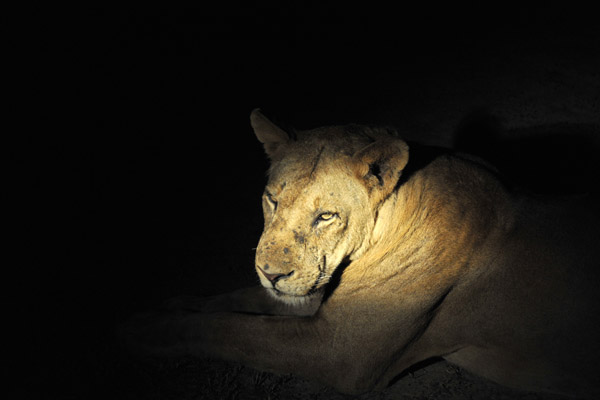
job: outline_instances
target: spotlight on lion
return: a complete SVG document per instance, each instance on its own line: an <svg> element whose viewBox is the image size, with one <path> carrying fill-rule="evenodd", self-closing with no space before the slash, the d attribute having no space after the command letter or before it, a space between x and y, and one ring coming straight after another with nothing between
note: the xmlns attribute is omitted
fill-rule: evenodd
<svg viewBox="0 0 600 400"><path fill-rule="evenodd" d="M341 393L360 394L383 389L396 380L416 379L412 368L437 357L478 376L511 388L589 398L600 396L596 365L600 350L599 291L600 227L597 204L591 196L546 198L526 192L482 158L445 149L423 146L403 139L395 130L362 125L329 126L289 134L256 110L251 113L251 124L271 163L263 196L264 230L256 249L255 270L261 285L210 298L181 298L172 300L157 311L139 315L121 327L121 340L135 353L164 357L211 357L231 361L260 370L288 374L318 382ZM267 380L256 374L256 384Z"/></svg>

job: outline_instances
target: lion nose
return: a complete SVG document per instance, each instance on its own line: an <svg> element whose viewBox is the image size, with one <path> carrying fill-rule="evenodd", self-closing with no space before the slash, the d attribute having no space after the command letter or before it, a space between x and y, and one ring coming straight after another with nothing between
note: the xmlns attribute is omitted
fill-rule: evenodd
<svg viewBox="0 0 600 400"><path fill-rule="evenodd" d="M292 271L286 274L280 273L266 273L264 269L268 269L269 267L267 263L264 268L263 270L259 265L258 268L263 275L273 284L271 285L275 285L278 280L291 276L294 272L295 271Z"/></svg>

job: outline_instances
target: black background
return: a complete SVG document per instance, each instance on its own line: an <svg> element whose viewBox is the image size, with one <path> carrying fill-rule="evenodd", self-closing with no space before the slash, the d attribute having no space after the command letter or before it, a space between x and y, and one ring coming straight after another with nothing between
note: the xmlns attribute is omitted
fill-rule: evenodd
<svg viewBox="0 0 600 400"><path fill-rule="evenodd" d="M6 76L8 176L11 205L8 216L16 222L10 229L8 245L19 257L7 267L18 272L15 279L5 279L8 306L17 316L10 329L18 344L7 350L16 357L10 370L24 380L13 381L16 394L31 389L66 395L104 386L101 353L115 351L109 344L114 324L134 312L181 293L205 295L254 282L252 253L262 229L260 200L268 164L250 128L248 114L257 106L284 127L308 128L325 124L356 122L388 123L377 111L393 103L401 115L426 108L428 102L415 98L421 81L444 79L449 69L469 67L469 61L503 53L508 56L524 37L539 37L539 46L551 47L568 39L568 50L587 58L599 36L594 13L566 6L514 7L502 3L475 8L428 4L385 10L315 6L282 8L224 6L218 9L129 11L125 10L43 10L5 15L8 44L4 63L13 68ZM367 82L384 81L374 88Z"/></svg>

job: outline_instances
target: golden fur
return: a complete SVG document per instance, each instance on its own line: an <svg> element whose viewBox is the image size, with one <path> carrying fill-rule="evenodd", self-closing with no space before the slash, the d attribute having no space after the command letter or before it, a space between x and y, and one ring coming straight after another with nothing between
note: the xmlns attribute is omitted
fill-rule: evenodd
<svg viewBox="0 0 600 400"><path fill-rule="evenodd" d="M250 117L257 138L262 142L272 163L263 201L265 225L256 253L256 270L262 285L209 300L189 299L172 301L170 309L197 308L198 312L167 312L138 318L122 330L131 347L155 354L178 355L184 354L209 355L243 362L260 369L293 373L323 382L344 393L360 393L384 387L404 370L419 361L438 356L499 383L522 389L591 397L600 396L596 365L600 352L599 295L599 223L593 202L584 199L556 201L536 199L508 189L492 168L470 157L410 147L392 131L352 125L299 132L294 140L257 111Z"/></svg>

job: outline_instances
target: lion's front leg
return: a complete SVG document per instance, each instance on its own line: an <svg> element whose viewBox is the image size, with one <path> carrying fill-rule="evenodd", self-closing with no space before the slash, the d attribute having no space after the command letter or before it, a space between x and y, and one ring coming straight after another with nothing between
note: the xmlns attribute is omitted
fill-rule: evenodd
<svg viewBox="0 0 600 400"><path fill-rule="evenodd" d="M315 296L293 305L286 304L278 300L261 285L237 290L229 293L208 297L182 296L176 297L167 301L163 304L162 308L166 310L174 310L195 311L204 313L227 312L249 313L263 315L300 316L310 316L315 314L319 307L321 302L321 296Z"/></svg>
<svg viewBox="0 0 600 400"><path fill-rule="evenodd" d="M284 358L309 359L310 348L317 338L322 338L325 334L322 324L309 317L270 316L223 312L206 313L186 310L161 310L138 314L117 328L119 337L127 348L137 354L148 356L162 356L177 357L190 355L199 357L210 356L247 363L261 369L274 370L282 370L270 362L286 354Z"/></svg>
<svg viewBox="0 0 600 400"><path fill-rule="evenodd" d="M369 344L345 336L342 347L339 341L339 332L324 319L317 317L293 317L265 316L222 312L214 313L181 312L161 312L139 316L121 327L120 333L126 346L135 352L148 356L175 357L186 356L213 357L242 363L261 370L280 373L292 373L333 387L342 392L352 393L363 392L372 388L384 371L377 371L377 360L373 357L374 364L367 367L356 358L356 352L368 351Z"/></svg>

